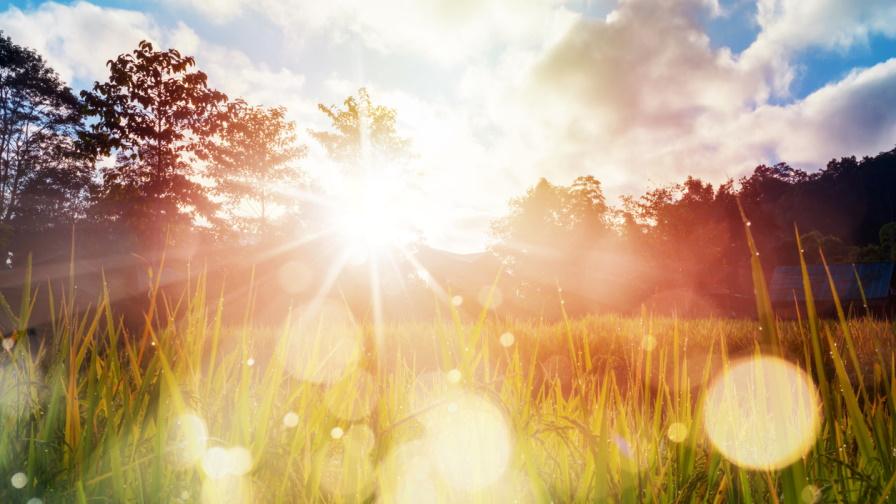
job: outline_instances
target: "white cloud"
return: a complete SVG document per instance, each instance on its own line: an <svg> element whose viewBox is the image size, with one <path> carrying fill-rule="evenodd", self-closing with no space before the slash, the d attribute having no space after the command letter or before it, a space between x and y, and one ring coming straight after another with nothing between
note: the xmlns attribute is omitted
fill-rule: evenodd
<svg viewBox="0 0 896 504"><path fill-rule="evenodd" d="M322 33L331 40L340 41L353 37L360 39L369 48L389 54L413 54L438 63L456 63L466 59L488 57L490 52L509 44L542 43L558 23L567 23L576 17L560 0L384 0L376 1L360 0L220 0L208 3L203 0L168 0L168 3L192 8L212 21L222 22L234 19L238 15L253 12L264 16L294 39Z"/></svg>
<svg viewBox="0 0 896 504"><path fill-rule="evenodd" d="M92 81L105 74L105 62L121 53L135 48L139 41L145 39L154 40L159 38L161 32L157 25L145 14L133 11L99 7L84 1L68 5L51 2L41 4L36 10L24 11L12 6L0 14L0 28L17 43L37 50L60 75L64 79L69 82L73 80Z"/></svg>
<svg viewBox="0 0 896 504"><path fill-rule="evenodd" d="M842 80L819 89L800 101L787 106L768 106L760 108L744 122L742 134L748 134L752 130L752 136L760 138L762 144L773 147L781 158L793 164L818 166L833 158L849 155L870 155L893 149L896 144L896 93L896 57L867 69L855 70Z"/></svg>
<svg viewBox="0 0 896 504"><path fill-rule="evenodd" d="M107 75L106 62L120 54L133 50L141 40L149 40L159 47L173 47L197 59L197 67L209 75L210 84L233 97L241 97L252 103L271 106L280 105L287 106L293 115L309 111L312 103L301 98L305 77L285 68L273 69L253 61L243 52L202 41L192 29L181 22L171 28L160 27L153 18L146 14L134 11L101 7L82 1L71 5L48 2L29 12L13 7L0 14L0 28L17 43L37 50L60 75L65 80L71 82L76 80L88 86L94 81L104 79Z"/></svg>
<svg viewBox="0 0 896 504"><path fill-rule="evenodd" d="M896 137L896 114L883 104L896 104L896 62L888 62L866 70L857 70L842 80L786 105L770 105L767 100L779 77L777 63L790 67L792 59L782 59L758 65L749 52L738 55L725 48L713 49L699 19L719 12L718 6L694 0L625 0L604 20L582 20L555 46L532 65L531 78L510 91L501 89L505 104L496 117L512 118L513 132L505 135L506 151L514 154L518 166L528 163L530 169L513 168L530 175L529 184L542 175L567 184L574 176L590 173L600 178L611 197L626 193L640 194L646 186L680 181L689 174L717 182L744 174L760 163L781 159L805 167L819 167L835 156L872 154L892 148ZM881 32L888 26L879 21L893 9L881 7L878 18L868 13L851 19L865 28L852 26L839 42L825 42L821 35L792 36L789 47L810 44L858 44L863 33ZM765 14L764 29L783 31L773 14ZM483 83L495 76L485 74L474 82ZM758 40L773 36L763 31Z"/></svg>
<svg viewBox="0 0 896 504"><path fill-rule="evenodd" d="M794 56L803 50L812 49L845 51L857 44L866 44L872 35L896 36L896 3L891 0L857 0L853 1L831 0L758 0L756 20L761 30L756 39L742 55L742 64L755 69L763 69L770 82L769 92L786 97L796 72L792 61Z"/></svg>

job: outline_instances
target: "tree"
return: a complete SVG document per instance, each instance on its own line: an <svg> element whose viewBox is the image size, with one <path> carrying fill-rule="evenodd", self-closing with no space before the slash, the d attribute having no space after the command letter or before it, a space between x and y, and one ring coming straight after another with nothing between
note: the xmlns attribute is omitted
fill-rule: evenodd
<svg viewBox="0 0 896 504"><path fill-rule="evenodd" d="M343 101L343 108L334 105L328 106L319 103L318 107L330 120L334 131L310 131L311 135L324 146L329 156L338 162L355 167L363 167L364 163L379 160L392 160L406 157L409 141L399 136L396 130L396 110L373 103L366 88L361 88L356 96L350 96Z"/></svg>
<svg viewBox="0 0 896 504"><path fill-rule="evenodd" d="M593 280L593 264L595 255L602 253L613 236L609 221L610 213L598 180L591 176L578 177L570 186L555 185L543 178L524 195L511 200L508 215L492 223L492 234L496 241L491 248L509 267L511 287L521 304L531 304L528 309L539 310L535 305L543 301L546 293L556 288L556 281L571 292L583 292L589 289L582 284Z"/></svg>
<svg viewBox="0 0 896 504"><path fill-rule="evenodd" d="M896 222L890 222L881 227L879 233L879 237L883 260L896 261Z"/></svg>
<svg viewBox="0 0 896 504"><path fill-rule="evenodd" d="M272 218L286 210L295 209L298 199L295 193L302 179L302 174L294 163L305 155L306 147L297 144L294 122L286 120L286 111L283 107L269 108L250 106L240 99L228 104L226 117L215 141L210 143L206 153L209 164L208 174L215 182L215 192L226 201L225 209L228 224L251 234L263 234L268 230Z"/></svg>
<svg viewBox="0 0 896 504"><path fill-rule="evenodd" d="M63 223L70 223L83 215L93 171L92 157L83 155L77 147L79 137L83 132L83 119L80 101L35 51L17 45L0 33L0 222L6 230L16 229L32 231L41 231Z"/></svg>
<svg viewBox="0 0 896 504"><path fill-rule="evenodd" d="M102 185L98 199L100 213L118 222L124 222L145 239L158 240L171 227L189 227L198 217L213 218L215 206L207 196L207 191L197 180L198 171L196 162L204 144L216 130L220 121L225 95L208 87L204 72L190 70L195 64L194 58L182 55L176 50L156 51L150 42L144 41L132 53L121 55L108 63L110 73L107 82L95 84L92 90L81 92L90 114L95 117L88 147L102 155L115 154L115 165L103 171Z"/></svg>

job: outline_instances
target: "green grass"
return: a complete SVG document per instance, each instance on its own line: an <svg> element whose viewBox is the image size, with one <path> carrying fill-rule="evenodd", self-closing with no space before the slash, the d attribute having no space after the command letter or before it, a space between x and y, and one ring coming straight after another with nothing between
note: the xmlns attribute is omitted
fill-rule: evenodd
<svg viewBox="0 0 896 504"><path fill-rule="evenodd" d="M505 320L491 311L469 322L445 303L443 321L382 327L383 345L374 346L372 327L352 324L341 307L329 304L323 315L303 319L298 312L279 328L253 325L250 305L240 327L222 327L222 303L209 295L201 279L178 299L165 298L156 288L147 299L146 322L140 330L126 333L107 292L86 312L75 312L72 289L56 289L51 333L34 349L23 336L0 359L0 502L26 502L35 496L46 502L420 502L433 497L445 502L814 502L896 502L896 411L894 329L892 323L864 318L821 321L810 308L809 317L795 322L776 321L760 295L760 320L677 320L668 318L596 316L550 324ZM726 460L707 439L703 416L708 385L738 359L755 357L757 352L784 356L810 374L820 393L822 424L812 449L795 463L778 470L745 470ZM24 330L35 296L52 294L49 287L33 294L29 289L14 308L3 302L6 316ZM203 421L208 440L187 428L194 417ZM13 488L13 475L20 472L28 478L23 488ZM509 347L498 343L505 331L515 335Z"/></svg>

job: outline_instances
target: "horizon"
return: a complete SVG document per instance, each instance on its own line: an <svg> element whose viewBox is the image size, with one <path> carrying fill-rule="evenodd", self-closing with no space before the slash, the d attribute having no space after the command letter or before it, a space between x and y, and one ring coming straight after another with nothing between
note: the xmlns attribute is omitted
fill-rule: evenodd
<svg viewBox="0 0 896 504"><path fill-rule="evenodd" d="M860 2L840 6L779 0L713 2L708 0L622 1L418 2L402 7L401 2L269 2L168 0L151 4L124 1L10 2L0 10L0 30L17 42L37 50L76 91L103 79L105 61L133 48L142 38L196 57L198 68L209 74L209 83L234 97L267 106L285 106L289 117L297 121L300 141L310 149L301 167L325 187L344 186L320 145L306 131L326 125L315 104L336 104L361 87L369 88L376 102L398 111L397 131L409 139L413 156L399 182L408 199L403 209L431 246L454 252L481 252L486 248L490 223L505 213L509 202L543 177L562 186L583 175L596 175L610 203L693 176L715 184L746 175L757 165L781 162L814 172L836 157L873 155L892 149L896 135L896 114L879 103L896 103L896 8L886 2Z"/></svg>

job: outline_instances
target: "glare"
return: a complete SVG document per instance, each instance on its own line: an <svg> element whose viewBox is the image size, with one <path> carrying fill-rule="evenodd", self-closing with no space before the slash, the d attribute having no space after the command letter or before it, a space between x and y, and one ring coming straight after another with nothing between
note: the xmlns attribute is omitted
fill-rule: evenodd
<svg viewBox="0 0 896 504"><path fill-rule="evenodd" d="M293 428L298 426L300 418L298 414L294 412L290 411L285 414L282 421L284 426L287 428Z"/></svg>
<svg viewBox="0 0 896 504"><path fill-rule="evenodd" d="M201 459L206 451L208 436L207 428L203 420L195 414L186 413L177 417L169 433L168 440L169 452L175 465L182 467L193 465Z"/></svg>
<svg viewBox="0 0 896 504"><path fill-rule="evenodd" d="M397 504L414 504L428 502L440 502L439 493L435 473L427 455L425 445L420 441L411 441L394 449L378 468L378 475L379 493L382 497L382 502L389 502Z"/></svg>
<svg viewBox="0 0 896 504"><path fill-rule="evenodd" d="M683 423L677 422L673 422L669 427L667 431L667 436L669 440L675 443L681 443L687 438L688 434L688 428Z"/></svg>
<svg viewBox="0 0 896 504"><path fill-rule="evenodd" d="M28 478L26 474L22 472L16 472L11 478L11 483L13 487L17 489L21 489L25 487L28 482Z"/></svg>
<svg viewBox="0 0 896 504"><path fill-rule="evenodd" d="M336 440L341 439L344 435L344 430L340 427L336 426L338 427L333 427L330 432L330 435L332 439Z"/></svg>
<svg viewBox="0 0 896 504"><path fill-rule="evenodd" d="M217 446L208 449L203 456L201 466L203 471L209 478L216 479L220 479L232 476L243 476L251 470L252 464L252 456L246 448L239 446L228 448Z"/></svg>
<svg viewBox="0 0 896 504"><path fill-rule="evenodd" d="M482 397L469 393L461 393L447 397L439 406L430 410L423 418L426 450L438 475L454 489L465 491L477 490L496 482L507 469L512 451L511 432L504 414L494 403Z"/></svg>
<svg viewBox="0 0 896 504"><path fill-rule="evenodd" d="M455 368L447 372L446 378L448 383L455 384L459 383L462 379L462 375L461 371Z"/></svg>
<svg viewBox="0 0 896 504"><path fill-rule="evenodd" d="M704 405L704 426L710 441L726 459L739 466L750 469L771 470L783 468L798 460L810 450L816 438L820 425L820 406L816 387L803 371L789 362L773 357L758 357L733 364L716 379L708 391Z"/></svg>
<svg viewBox="0 0 896 504"><path fill-rule="evenodd" d="M515 336L510 332L506 332L501 335L499 340L501 345L504 347L510 347L514 344L515 340Z"/></svg>
<svg viewBox="0 0 896 504"><path fill-rule="evenodd" d="M208 479L204 481L202 487L201 504L250 504L256 501L253 494L251 479L245 477L234 475L226 475L217 479Z"/></svg>
<svg viewBox="0 0 896 504"><path fill-rule="evenodd" d="M411 241L413 234L412 226L409 222L411 208L404 208L402 183L385 177L381 179L368 179L345 194L336 211L336 228L349 250L350 256L358 262L377 257L391 249L401 247Z"/></svg>

